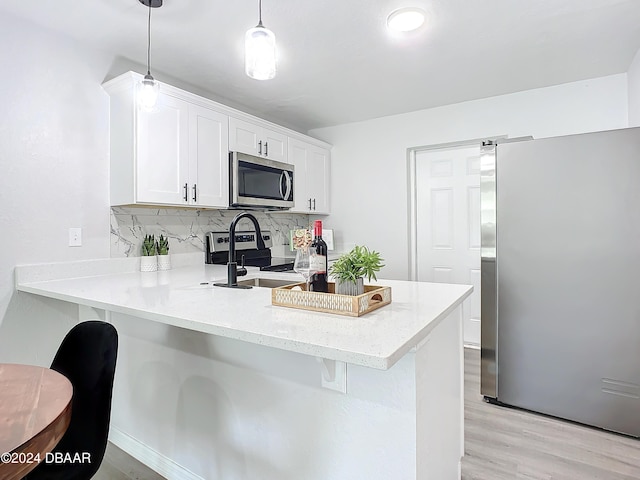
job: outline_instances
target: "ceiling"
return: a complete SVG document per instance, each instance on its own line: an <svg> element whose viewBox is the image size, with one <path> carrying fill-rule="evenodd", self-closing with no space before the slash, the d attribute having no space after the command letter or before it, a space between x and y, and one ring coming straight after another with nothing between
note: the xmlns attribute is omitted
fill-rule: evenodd
<svg viewBox="0 0 640 480"><path fill-rule="evenodd" d="M313 128L334 125L601 76L626 72L640 45L640 0L263 0L263 23L276 34L279 58L277 78L269 81L258 81L245 77L243 63L244 32L257 24L258 0L164 0L164 7L153 10L151 69L157 78L178 78L217 100L302 131ZM0 11L5 10L113 55L141 66L146 64L146 32L147 8L135 0L58 0L50 2L15 0L2 0ZM426 24L418 31L404 36L390 36L386 29L386 14L401 6L420 6L428 13Z"/></svg>

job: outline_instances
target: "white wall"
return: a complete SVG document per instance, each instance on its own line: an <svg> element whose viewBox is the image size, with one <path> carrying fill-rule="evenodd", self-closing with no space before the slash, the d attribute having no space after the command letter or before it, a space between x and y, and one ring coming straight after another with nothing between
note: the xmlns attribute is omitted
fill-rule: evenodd
<svg viewBox="0 0 640 480"><path fill-rule="evenodd" d="M4 46L0 51L3 78L0 82L0 160L2 167L0 190L0 360L19 362L48 364L68 326L72 307L61 302L48 301L13 292L13 268L16 264L74 260L109 256L108 161L108 97L100 87L112 60L99 52L85 50L82 46L3 13L0 17L0 40ZM68 227L83 227L83 246L72 248L68 246Z"/></svg>
<svg viewBox="0 0 640 480"><path fill-rule="evenodd" d="M636 126L640 126L640 50L638 50L630 66L627 74L628 80L628 97L629 119L629 126L635 127Z"/></svg>
<svg viewBox="0 0 640 480"><path fill-rule="evenodd" d="M385 278L408 279L408 212L407 148L504 135L514 137L531 135L537 138L628 127L627 74L621 74L595 79L539 89L360 122L313 130L309 134L333 144L332 155L331 201L335 208L325 223L334 229L338 248L348 248L355 244L364 244L381 252L387 262L381 276Z"/></svg>

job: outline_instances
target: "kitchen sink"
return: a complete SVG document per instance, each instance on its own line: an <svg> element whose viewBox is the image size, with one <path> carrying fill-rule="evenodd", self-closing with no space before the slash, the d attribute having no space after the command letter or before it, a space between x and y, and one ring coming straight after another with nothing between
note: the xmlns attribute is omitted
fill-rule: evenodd
<svg viewBox="0 0 640 480"><path fill-rule="evenodd" d="M296 279L284 280L278 279L259 277L254 277L256 278L251 278L237 281L238 285L250 286L255 287L274 288L281 287L281 286L294 284L300 282Z"/></svg>

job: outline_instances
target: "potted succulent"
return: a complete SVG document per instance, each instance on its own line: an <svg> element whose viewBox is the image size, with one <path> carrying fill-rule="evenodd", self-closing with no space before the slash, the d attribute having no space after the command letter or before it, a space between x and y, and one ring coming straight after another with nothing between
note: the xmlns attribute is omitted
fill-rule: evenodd
<svg viewBox="0 0 640 480"><path fill-rule="evenodd" d="M142 252L140 268L141 272L152 272L157 270L158 266L156 256L156 244L154 235L150 234L145 236L142 246Z"/></svg>
<svg viewBox="0 0 640 480"><path fill-rule="evenodd" d="M171 269L171 263L169 254L169 250L168 237L165 237L161 234L156 244L156 248L158 256L158 270L162 271Z"/></svg>
<svg viewBox="0 0 640 480"><path fill-rule="evenodd" d="M364 293L364 282L363 278L366 276L369 282L372 278L377 280L376 273L384 266L383 261L378 252L369 250L366 246L355 246L349 253L342 255L339 259L334 262L329 271L330 275L335 279L335 293L346 295L360 295Z"/></svg>

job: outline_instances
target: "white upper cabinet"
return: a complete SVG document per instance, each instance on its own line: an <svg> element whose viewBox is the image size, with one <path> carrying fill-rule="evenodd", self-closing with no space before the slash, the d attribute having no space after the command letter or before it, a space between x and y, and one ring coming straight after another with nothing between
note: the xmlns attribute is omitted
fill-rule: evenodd
<svg viewBox="0 0 640 480"><path fill-rule="evenodd" d="M136 112L135 165L133 165L135 173L135 201L126 203L145 203L180 204L185 202L184 184L189 182L189 146L185 140L188 135L188 103L166 94L160 94L156 110L151 113L140 111ZM133 192L118 192L118 197L129 198ZM115 178L113 187L119 189L119 178ZM123 158L112 158L112 162L121 162ZM130 163L129 157L124 162Z"/></svg>
<svg viewBox="0 0 640 480"><path fill-rule="evenodd" d="M151 113L138 108L136 101L136 75L126 74L104 85L111 98L111 146L110 205L165 205L221 208L228 206L228 115L198 104L197 96L191 101L189 94L165 85L161 86L156 108Z"/></svg>
<svg viewBox="0 0 640 480"><path fill-rule="evenodd" d="M330 172L330 145L294 131L276 125L172 86L161 83L157 107L151 113L140 109L136 101L137 85L143 76L132 72L127 72L105 83L103 87L110 97L110 205L142 205L211 208L229 208L229 152L234 151L295 165L294 180L295 207L290 211L309 214L330 214L329 190Z"/></svg>
<svg viewBox="0 0 640 480"><path fill-rule="evenodd" d="M306 186L307 194L312 200L312 213L323 214L330 214L330 151L316 146L311 146L309 155L306 165Z"/></svg>
<svg viewBox="0 0 640 480"><path fill-rule="evenodd" d="M288 145L289 159L294 165L294 208L290 211L309 214L330 214L330 150L292 138L288 138Z"/></svg>
<svg viewBox="0 0 640 480"><path fill-rule="evenodd" d="M228 120L228 116L210 109L191 104L189 112L190 117L189 126L190 177L191 181L190 187L191 203L200 206L211 206L228 207L229 201Z"/></svg>
<svg viewBox="0 0 640 480"><path fill-rule="evenodd" d="M287 160L287 136L261 125L230 117L229 120L229 147L231 151L236 151L277 161L290 163Z"/></svg>

